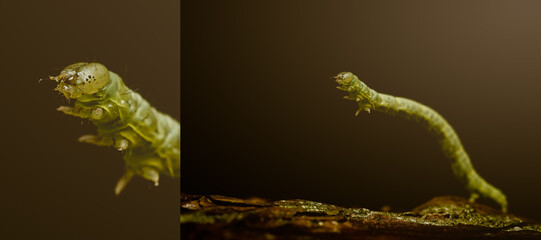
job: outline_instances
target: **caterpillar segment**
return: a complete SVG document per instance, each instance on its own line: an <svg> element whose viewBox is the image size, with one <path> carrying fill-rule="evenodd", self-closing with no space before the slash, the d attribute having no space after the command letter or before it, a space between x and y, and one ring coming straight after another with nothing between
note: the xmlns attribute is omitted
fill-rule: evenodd
<svg viewBox="0 0 541 240"><path fill-rule="evenodd" d="M69 115L90 120L97 128L97 135L86 134L80 137L78 141L101 146L111 146L123 152L123 156L126 167L126 171L117 184L114 190L115 194L120 194L125 187L129 183L133 176L139 176L151 181L157 186L161 175L180 177L180 123L168 115L160 112L153 107L140 95L127 87L118 75L108 70L104 65L97 63L82 63L69 64L58 76L49 77L57 83L55 90L60 92L68 99L76 99L74 107L60 106L57 110Z"/></svg>
<svg viewBox="0 0 541 240"><path fill-rule="evenodd" d="M372 110L378 111L393 115L398 115L404 118L412 119L423 124L431 132L437 137L445 156L450 159L453 172L460 182L462 182L470 193L470 201L474 201L480 196L491 199L501 206L502 211L507 212L507 200L505 195L498 189L483 179L474 169L468 155L464 149L458 136L451 126L441 115L431 108L418 102L406 98L396 97L390 95L379 93L370 88L353 74L349 72L343 72L334 77L339 84L338 89L346 91L347 95L344 98L357 102L359 108L355 114L356 116L362 111L370 112Z"/></svg>

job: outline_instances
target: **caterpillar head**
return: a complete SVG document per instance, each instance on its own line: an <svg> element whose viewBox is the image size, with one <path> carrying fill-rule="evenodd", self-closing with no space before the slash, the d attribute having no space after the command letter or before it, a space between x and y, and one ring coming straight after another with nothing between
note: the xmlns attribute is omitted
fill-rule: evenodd
<svg viewBox="0 0 541 240"><path fill-rule="evenodd" d="M378 93L368 87L353 74L350 72L340 72L335 78L336 82L339 83L338 89L346 91L349 94L343 98L350 100L353 100L357 102L359 107L358 111L354 114L357 116L361 111L366 111L370 113L370 109L374 109L374 99Z"/></svg>
<svg viewBox="0 0 541 240"><path fill-rule="evenodd" d="M337 82L343 86L351 85L352 81L356 78L356 76L350 72L342 72L335 76L336 83Z"/></svg>
<svg viewBox="0 0 541 240"><path fill-rule="evenodd" d="M61 72L58 76L50 77L50 79L56 81L58 84L55 90L63 93L66 98L78 98L84 95L94 94L103 88L110 81L108 69L103 65L99 63L92 63L80 62L68 66L64 69Z"/></svg>

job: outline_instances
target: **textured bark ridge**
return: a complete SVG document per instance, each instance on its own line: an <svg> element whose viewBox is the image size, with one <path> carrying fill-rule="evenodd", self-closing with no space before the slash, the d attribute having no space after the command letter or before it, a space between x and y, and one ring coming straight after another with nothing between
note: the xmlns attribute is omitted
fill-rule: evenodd
<svg viewBox="0 0 541 240"><path fill-rule="evenodd" d="M470 202L464 198L450 196L436 197L409 212L398 213L377 211L361 208L345 208L332 205L299 199L291 200L269 201L255 198L241 199L216 195L203 196L182 194L181 201L181 227L182 239L380 239L535 239L541 239L541 224L536 222L505 213L487 206Z"/></svg>

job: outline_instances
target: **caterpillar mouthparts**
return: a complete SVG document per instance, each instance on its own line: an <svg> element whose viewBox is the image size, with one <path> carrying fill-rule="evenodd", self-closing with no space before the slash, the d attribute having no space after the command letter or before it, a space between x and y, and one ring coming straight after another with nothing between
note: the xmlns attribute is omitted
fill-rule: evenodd
<svg viewBox="0 0 541 240"><path fill-rule="evenodd" d="M81 93L80 95L80 89L77 89L77 86L74 85L62 80L61 79L59 83L57 86L54 90L55 90L63 94L66 98L67 99L72 98L76 98L82 95ZM52 78L51 76L51 80L56 80Z"/></svg>

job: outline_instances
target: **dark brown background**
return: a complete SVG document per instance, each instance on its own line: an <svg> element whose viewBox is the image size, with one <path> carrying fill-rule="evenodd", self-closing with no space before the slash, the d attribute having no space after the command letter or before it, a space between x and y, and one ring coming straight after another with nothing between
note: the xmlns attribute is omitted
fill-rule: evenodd
<svg viewBox="0 0 541 240"><path fill-rule="evenodd" d="M128 185L124 193L118 197L114 196L113 189L124 168L121 153L110 148L102 148L77 142L77 138L82 134L95 132L95 128L86 121L61 114L55 110L57 106L67 104L66 100L53 90L54 83L46 80L38 84L38 79L59 73L64 66L81 61L97 61L123 76L128 86L136 90L160 110L180 120L180 2L176 0L148 1L0 1L0 50L2 61L0 68L0 100L2 104L0 127L1 140L0 163L0 232L4 239L179 239L179 207L180 179L162 178L160 187L154 188L151 183L138 178Z"/></svg>
<svg viewBox="0 0 541 240"><path fill-rule="evenodd" d="M336 84L330 77L342 71L353 71L370 86L381 92L415 99L436 109L454 126L479 173L508 195L510 213L541 219L541 194L538 187L541 182L541 13L541 1L230 1L190 1L183 3L182 74L183 155L182 192L203 194L220 194L242 197L256 196L273 199L302 198L346 206L356 206L377 209L387 204L395 211L408 210L437 195L455 195L468 197L466 190L455 178L434 137L416 123L375 112L354 118L355 103L341 99L344 93L335 89ZM484 199L480 202L496 205Z"/></svg>

